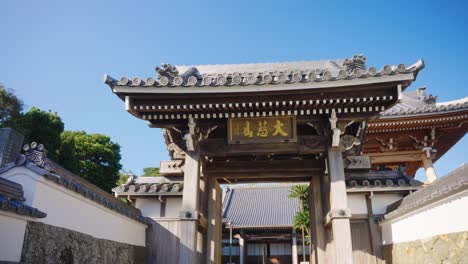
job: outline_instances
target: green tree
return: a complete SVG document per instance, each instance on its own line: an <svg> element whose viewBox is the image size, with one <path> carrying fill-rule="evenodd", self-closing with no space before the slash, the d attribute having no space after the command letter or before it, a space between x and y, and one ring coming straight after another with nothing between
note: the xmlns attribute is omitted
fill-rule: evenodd
<svg viewBox="0 0 468 264"><path fill-rule="evenodd" d="M143 171L144 172L142 176L143 177L160 176L159 172L159 168L155 167L146 167L148 168L144 168Z"/></svg>
<svg viewBox="0 0 468 264"><path fill-rule="evenodd" d="M61 136L61 145L59 153L58 163L73 172L77 174L98 186L104 190L110 192L119 178L119 171L122 167L120 163L121 156L120 151L120 146L116 143L112 142L108 136L101 134L88 134L83 131L64 131Z"/></svg>
<svg viewBox="0 0 468 264"><path fill-rule="evenodd" d="M23 102L14 94L12 90L7 90L0 84L0 127L9 127L14 129L19 130L21 118L22 117L21 113L23 109Z"/></svg>
<svg viewBox="0 0 468 264"><path fill-rule="evenodd" d="M119 172L119 177L115 184L117 186L121 185L125 183L129 177L129 175L125 173L121 172Z"/></svg>
<svg viewBox="0 0 468 264"><path fill-rule="evenodd" d="M293 227L296 229L300 229L302 234L303 259L304 263L306 261L305 257L306 247L305 245L307 237L309 240L308 242L310 245L310 216L308 203L309 189L308 185L293 185L290 191L289 198L294 199L299 199L299 203L300 207L294 218L293 223ZM307 232L307 236L306 235Z"/></svg>
<svg viewBox="0 0 468 264"><path fill-rule="evenodd" d="M64 130L64 124L58 114L50 111L47 112L34 107L33 107L21 117L21 127L19 130L25 137L25 142L29 143L34 141L45 145L48 151L48 156L53 160L58 160L58 152L61 145L61 134Z"/></svg>

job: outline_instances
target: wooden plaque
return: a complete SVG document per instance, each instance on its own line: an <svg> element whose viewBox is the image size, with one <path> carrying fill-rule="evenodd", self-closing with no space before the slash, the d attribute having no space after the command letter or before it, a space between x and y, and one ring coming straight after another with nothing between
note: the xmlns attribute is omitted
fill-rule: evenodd
<svg viewBox="0 0 468 264"><path fill-rule="evenodd" d="M266 117L244 118L232 118L228 119L228 144L244 144L267 143L282 143L297 142L296 123L295 116L281 116L279 117Z"/></svg>

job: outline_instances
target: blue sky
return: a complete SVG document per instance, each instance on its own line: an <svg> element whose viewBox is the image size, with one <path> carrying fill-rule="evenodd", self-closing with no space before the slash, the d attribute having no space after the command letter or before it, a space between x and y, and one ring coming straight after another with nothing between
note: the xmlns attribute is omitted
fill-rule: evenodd
<svg viewBox="0 0 468 264"><path fill-rule="evenodd" d="M468 96L467 82L468 64L468 30L467 1L452 1L448 4L441 1L337 1L153 1L19 1L0 1L0 82L14 90L27 106L58 112L68 130L84 130L89 133L105 133L122 146L122 163L125 169L140 175L144 167L159 165L159 161L168 158L160 129L150 129L144 121L136 119L124 110L124 105L101 80L105 72L113 76L143 77L156 76L154 68L164 62L175 64L218 64L309 60L343 58L362 53L368 58L367 65L379 68L386 64L412 64L422 57L427 65L409 91L421 86L428 86L428 92L438 96L440 102ZM467 161L468 140L466 136L449 153L436 163L436 171L442 175Z"/></svg>

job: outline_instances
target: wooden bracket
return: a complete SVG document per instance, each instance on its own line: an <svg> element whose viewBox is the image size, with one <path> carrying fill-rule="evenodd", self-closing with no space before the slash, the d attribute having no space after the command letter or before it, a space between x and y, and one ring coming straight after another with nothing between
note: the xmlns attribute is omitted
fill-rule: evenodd
<svg viewBox="0 0 468 264"><path fill-rule="evenodd" d="M176 175L183 174L184 172L183 168L184 162L183 160L172 160L170 161L160 161L160 166L159 173L162 175Z"/></svg>
<svg viewBox="0 0 468 264"><path fill-rule="evenodd" d="M330 225L333 220L336 219L347 219L351 218L351 210L348 208L344 209L333 209L329 211L326 215L325 220L325 226L326 226Z"/></svg>
<svg viewBox="0 0 468 264"><path fill-rule="evenodd" d="M349 170L366 169L370 169L371 167L370 157L368 156L346 156L343 160L344 164L344 168Z"/></svg>
<svg viewBox="0 0 468 264"><path fill-rule="evenodd" d="M179 214L180 221L181 220L188 220L197 221L199 219L199 215L198 211L186 210L181 210Z"/></svg>

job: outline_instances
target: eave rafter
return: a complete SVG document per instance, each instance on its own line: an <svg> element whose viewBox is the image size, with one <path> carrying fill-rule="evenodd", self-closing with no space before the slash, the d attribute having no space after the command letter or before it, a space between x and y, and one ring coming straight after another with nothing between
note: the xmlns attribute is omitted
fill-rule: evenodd
<svg viewBox="0 0 468 264"><path fill-rule="evenodd" d="M419 130L429 129L436 128L459 128L465 126L468 122L468 110L462 111L464 112L445 114L446 113L437 114L430 116L411 117L407 118L404 117L396 119L383 119L374 121L368 124L367 134L383 133L392 132L399 132Z"/></svg>

